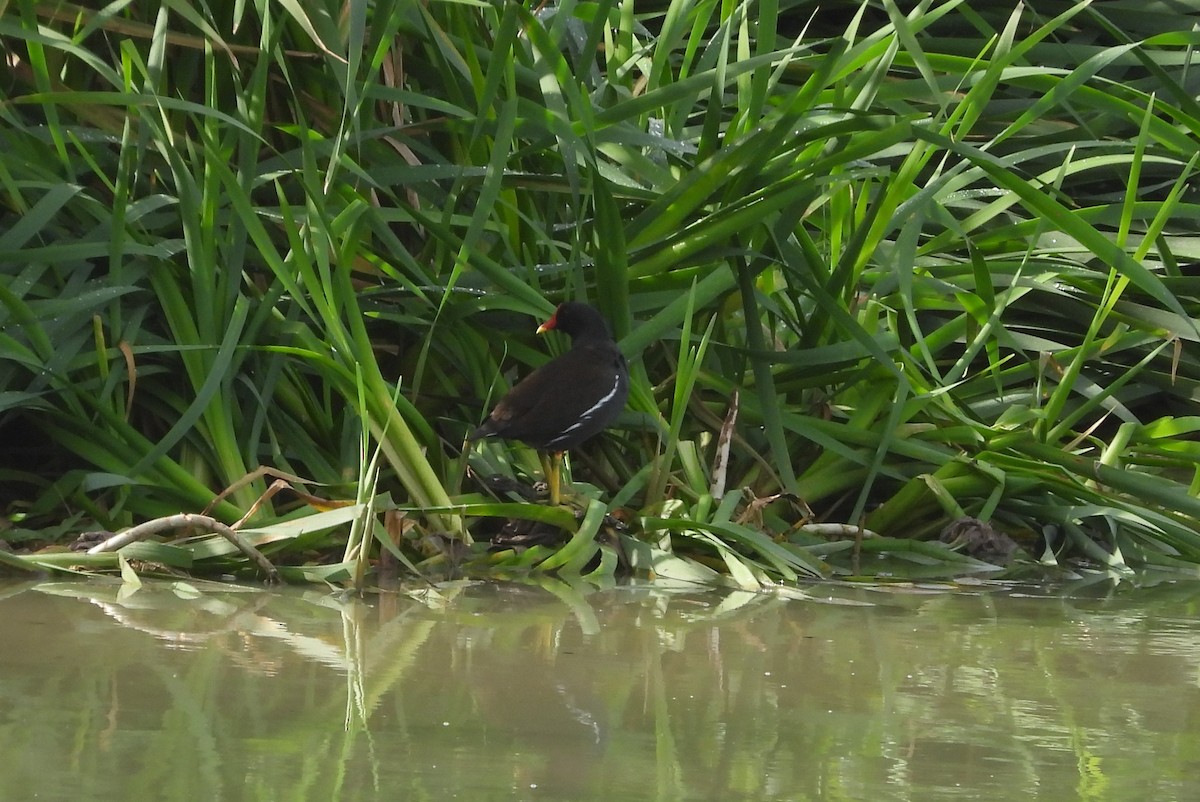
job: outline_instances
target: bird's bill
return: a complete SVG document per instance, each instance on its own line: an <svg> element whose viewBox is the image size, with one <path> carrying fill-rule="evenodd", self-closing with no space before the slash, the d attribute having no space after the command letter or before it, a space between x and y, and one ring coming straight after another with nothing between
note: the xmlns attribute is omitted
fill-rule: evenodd
<svg viewBox="0 0 1200 802"><path fill-rule="evenodd" d="M557 322L558 309L556 309L554 314L550 318L550 319L543 323L537 328L536 333L540 335L557 327L558 321Z"/></svg>

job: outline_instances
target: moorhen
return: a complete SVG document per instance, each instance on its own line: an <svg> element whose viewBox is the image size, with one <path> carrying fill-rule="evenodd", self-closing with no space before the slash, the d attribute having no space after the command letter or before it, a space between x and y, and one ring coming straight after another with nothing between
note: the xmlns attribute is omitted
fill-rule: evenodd
<svg viewBox="0 0 1200 802"><path fill-rule="evenodd" d="M605 429L623 410L628 394L628 371L626 361L612 337L605 320L593 306L577 302L566 302L559 305L553 315L537 329L538 335L556 328L572 337L571 349L538 368L514 386L492 411L487 420L468 436L468 441L493 436L520 441L538 450L549 488L551 505L560 503L559 475L562 453Z"/></svg>

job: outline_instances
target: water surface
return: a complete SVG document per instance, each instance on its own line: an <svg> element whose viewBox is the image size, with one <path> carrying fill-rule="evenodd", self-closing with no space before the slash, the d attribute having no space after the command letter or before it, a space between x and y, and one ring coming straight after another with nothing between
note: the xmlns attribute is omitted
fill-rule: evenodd
<svg viewBox="0 0 1200 802"><path fill-rule="evenodd" d="M668 587L467 584L353 600L321 592L149 584L126 596L118 583L0 584L0 796L4 800L697 800L1190 800L1200 798L1200 634L1195 619L1200 592L1194 585L1068 587L1055 594L990 585L864 588L823 583L790 594L709 592Z"/></svg>

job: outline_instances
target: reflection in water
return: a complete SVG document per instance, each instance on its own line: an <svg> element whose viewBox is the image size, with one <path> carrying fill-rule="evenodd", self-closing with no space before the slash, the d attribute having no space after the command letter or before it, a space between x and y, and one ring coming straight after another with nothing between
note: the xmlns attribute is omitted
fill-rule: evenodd
<svg viewBox="0 0 1200 802"><path fill-rule="evenodd" d="M1057 597L1023 594L1001 586L858 588L827 584L781 594L719 593L667 587L463 584L360 601L307 591L271 592L212 585L149 585L124 598L118 587L93 582L0 585L0 783L4 799L288 799L800 800L1197 799L1200 762L1200 631L1193 622L1197 588L1171 585L1137 591L1079 587Z"/></svg>

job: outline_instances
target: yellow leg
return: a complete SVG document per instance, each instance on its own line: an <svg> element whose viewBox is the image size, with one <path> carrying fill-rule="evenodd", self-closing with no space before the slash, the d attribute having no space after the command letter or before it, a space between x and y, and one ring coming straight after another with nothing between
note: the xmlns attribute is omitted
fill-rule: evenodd
<svg viewBox="0 0 1200 802"><path fill-rule="evenodd" d="M561 500L561 485L560 480L562 456L562 452L556 452L549 454L539 452L539 458L541 462L549 490L551 505L557 506Z"/></svg>

